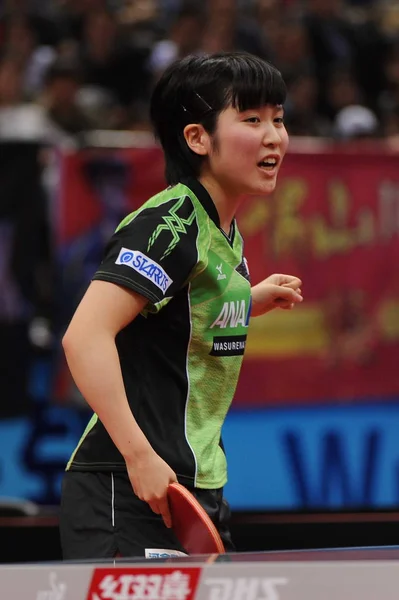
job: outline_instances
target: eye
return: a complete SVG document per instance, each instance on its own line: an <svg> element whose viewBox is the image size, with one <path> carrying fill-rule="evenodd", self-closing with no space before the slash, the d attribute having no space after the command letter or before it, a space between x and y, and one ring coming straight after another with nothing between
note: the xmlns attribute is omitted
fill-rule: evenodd
<svg viewBox="0 0 399 600"><path fill-rule="evenodd" d="M275 123L280 124L284 124L284 117L282 116L278 117L277 116L274 120Z"/></svg>
<svg viewBox="0 0 399 600"><path fill-rule="evenodd" d="M260 118L257 116L252 116L250 117L245 119L245 122L254 123L260 123Z"/></svg>

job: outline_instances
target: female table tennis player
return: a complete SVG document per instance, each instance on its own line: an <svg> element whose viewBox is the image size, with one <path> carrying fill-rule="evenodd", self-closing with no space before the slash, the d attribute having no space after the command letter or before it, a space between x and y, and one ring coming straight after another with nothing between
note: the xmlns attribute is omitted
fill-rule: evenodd
<svg viewBox="0 0 399 600"><path fill-rule="evenodd" d="M103 258L62 339L70 372L94 413L66 467L62 492L60 528L64 559L91 559L121 556L151 556L185 551L173 533L167 497L168 484L177 480L194 494L214 522L227 551L233 549L228 526L229 509L222 492L227 479L226 459L220 431L234 394L244 353L249 320L275 308L291 309L302 300L301 282L296 276L275 274L252 286L235 217L239 205L252 195L269 196L275 189L277 176L289 143L282 112L287 89L278 69L257 57L243 53L226 53L207 56L189 56L168 67L154 89L151 102L151 118L165 157L167 187L123 220L110 240Z"/></svg>

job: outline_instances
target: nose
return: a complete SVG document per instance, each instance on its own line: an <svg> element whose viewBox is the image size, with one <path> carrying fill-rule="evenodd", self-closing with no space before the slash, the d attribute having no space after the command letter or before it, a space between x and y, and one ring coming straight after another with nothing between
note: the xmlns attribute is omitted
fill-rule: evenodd
<svg viewBox="0 0 399 600"><path fill-rule="evenodd" d="M265 129L263 140L263 145L266 147L275 147L280 145L282 140L282 136L283 128L277 128L273 122L268 123Z"/></svg>

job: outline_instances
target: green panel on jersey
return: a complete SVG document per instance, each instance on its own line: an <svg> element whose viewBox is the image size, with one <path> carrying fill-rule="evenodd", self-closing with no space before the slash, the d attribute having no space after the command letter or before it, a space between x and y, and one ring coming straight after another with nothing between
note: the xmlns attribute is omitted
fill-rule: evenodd
<svg viewBox="0 0 399 600"><path fill-rule="evenodd" d="M188 359L188 372L190 389L186 413L186 432L189 443L195 453L197 466L196 487L222 487L227 481L226 457L220 445L221 428L235 392L245 347L250 307L250 283L236 269L243 261L243 245L241 237L237 231L232 246L223 233L209 218L195 196L189 193L194 205L197 209L198 220L200 229L198 244L200 272L190 281L190 299L192 330Z"/></svg>
<svg viewBox="0 0 399 600"><path fill-rule="evenodd" d="M98 421L98 416L94 413L88 423L79 441L68 462L66 468L66 470L68 470L73 462L81 444L82 444L90 430L95 426Z"/></svg>

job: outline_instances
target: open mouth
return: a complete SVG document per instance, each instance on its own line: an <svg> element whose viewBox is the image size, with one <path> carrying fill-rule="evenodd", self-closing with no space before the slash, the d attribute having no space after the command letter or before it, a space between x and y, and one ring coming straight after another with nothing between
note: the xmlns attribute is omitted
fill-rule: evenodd
<svg viewBox="0 0 399 600"><path fill-rule="evenodd" d="M278 163L278 162L276 158L271 158L260 161L258 164L258 168L259 167L266 170L271 170L275 169Z"/></svg>

